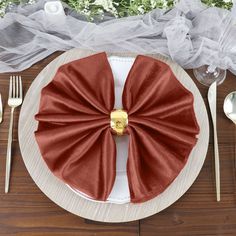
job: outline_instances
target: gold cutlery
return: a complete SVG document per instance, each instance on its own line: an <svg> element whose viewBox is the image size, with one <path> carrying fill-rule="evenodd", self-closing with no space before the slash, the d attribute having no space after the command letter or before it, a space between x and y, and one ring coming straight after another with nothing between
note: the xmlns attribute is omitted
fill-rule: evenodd
<svg viewBox="0 0 236 236"><path fill-rule="evenodd" d="M211 115L213 124L214 140L214 147L215 165L215 175L216 187L216 191L217 201L220 201L220 167L219 158L218 141L217 132L216 113L216 108L217 102L216 104L217 92L217 82L214 82L210 87L208 91L208 99Z"/></svg>
<svg viewBox="0 0 236 236"><path fill-rule="evenodd" d="M6 160L6 167L5 186L5 193L8 193L9 189L9 185L11 168L11 154L12 140L13 126L13 122L14 112L15 108L21 105L23 100L22 87L22 83L21 76L10 76L9 92L8 105L11 107L10 120L9 130L8 137L7 155Z"/></svg>

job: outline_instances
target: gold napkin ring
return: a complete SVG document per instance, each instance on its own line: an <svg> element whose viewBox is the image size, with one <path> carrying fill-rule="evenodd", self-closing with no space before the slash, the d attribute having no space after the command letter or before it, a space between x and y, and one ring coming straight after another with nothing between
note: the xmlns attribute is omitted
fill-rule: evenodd
<svg viewBox="0 0 236 236"><path fill-rule="evenodd" d="M127 112L121 109L116 109L110 113L110 124L111 128L115 131L117 135L122 135L125 129L128 124L128 116Z"/></svg>

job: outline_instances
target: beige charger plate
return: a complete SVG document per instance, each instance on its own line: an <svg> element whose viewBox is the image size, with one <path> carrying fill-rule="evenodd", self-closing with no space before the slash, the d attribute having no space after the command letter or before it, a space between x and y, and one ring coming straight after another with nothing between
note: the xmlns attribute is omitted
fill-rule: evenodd
<svg viewBox="0 0 236 236"><path fill-rule="evenodd" d="M41 89L49 83L53 78L59 66L68 62L94 54L95 52L76 49L72 49L55 59L46 67L40 73L33 82L26 95L21 110L19 121L19 140L22 156L27 169L32 178L43 193L59 206L72 213L85 218L97 221L108 222L124 222L136 220L144 218L159 212L171 205L185 193L193 183L198 175L203 165L207 153L209 136L209 126L207 113L203 99L197 87L189 76L180 66L168 59L160 55L156 56L152 55L151 56L165 62L169 65L179 81L189 90L194 94L194 107L200 130L199 138L195 147L191 153L187 163L182 171L167 189L163 193L151 200L141 204L134 204L130 203L124 204L119 204L95 202L86 199L76 194L50 172L43 160L34 137L34 132L37 128L37 123L33 117L38 112ZM134 54L108 54L108 56L112 55L121 56L137 56Z"/></svg>

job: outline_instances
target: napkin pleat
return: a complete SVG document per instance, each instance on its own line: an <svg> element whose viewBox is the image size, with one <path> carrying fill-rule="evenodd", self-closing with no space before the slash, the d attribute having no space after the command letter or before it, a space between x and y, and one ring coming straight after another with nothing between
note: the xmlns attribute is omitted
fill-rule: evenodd
<svg viewBox="0 0 236 236"><path fill-rule="evenodd" d="M158 100L159 105L162 103L161 99L164 93L166 95L166 87L169 86L170 88L170 82L171 78L168 69L170 70L168 66L160 61L156 62L156 60L151 60L151 62L146 61L143 56L138 55L136 62L131 69L126 81L124 88L123 95L123 103L124 109L129 111L129 115L132 115L134 113L139 113L141 109L147 111L151 108L152 110ZM147 65L151 64L151 66Z"/></svg>
<svg viewBox="0 0 236 236"><path fill-rule="evenodd" d="M88 126L85 130L83 123L79 125L73 125L65 127L59 127L49 131L40 131L40 129L35 133L38 143L41 143L41 152L50 170L58 177L70 185L76 188L83 188L84 192L90 196L94 196L100 200L106 200L108 196L106 192L110 192L114 182L115 176L115 156L116 150L114 141L112 135L106 127L108 126L99 126L95 129ZM96 192L96 188L99 188L100 192ZM95 184L94 179L99 181ZM66 135L70 139L65 139ZM108 164L110 168L106 168ZM86 158L90 156L89 160Z"/></svg>
<svg viewBox="0 0 236 236"><path fill-rule="evenodd" d="M168 127L168 123L164 121L160 120L152 121L146 119L142 119L138 118L140 119L130 119L130 121L129 126L133 127L138 127L142 129L148 130L148 132L153 133L157 138L159 137L163 138L163 140L167 139L168 143L172 142L176 142L178 146L182 144L181 143L185 145L190 145L198 140L193 136L197 133L192 132L191 128L189 127L188 126L188 130L184 131L177 128L179 127Z"/></svg>
<svg viewBox="0 0 236 236"><path fill-rule="evenodd" d="M166 137L164 139L162 136L150 131L135 125L134 129L131 124L128 131L132 142L129 150L128 168L129 172L128 179L132 202L142 202L150 199L164 191L176 177L183 168L196 140L192 140L191 144L186 146L186 144L182 145L179 142ZM141 195L139 189L143 190Z"/></svg>
<svg viewBox="0 0 236 236"><path fill-rule="evenodd" d="M112 73L110 67L106 65L109 64L106 57L103 53L100 53L101 60L97 60L96 58L89 59L85 58L64 65L60 67L53 83L56 83L55 86L59 87L67 93L74 101L78 101L80 105L85 106L100 113L109 114L110 110L114 108L114 81ZM94 68L99 68L95 70ZM88 78L89 73L89 80Z"/></svg>
<svg viewBox="0 0 236 236"><path fill-rule="evenodd" d="M95 115L101 112L97 111L93 106L88 105L88 101L84 102L84 99L82 99L77 95L73 95L73 93L67 92L66 89L62 88L61 84L59 84L55 81L53 80L52 82L42 89L43 99L42 98L40 102L41 108L41 113L43 113L46 108L53 106L53 114L57 113L60 114L62 113L71 115L80 113L80 114L79 118L81 115ZM63 81L63 77L55 77ZM49 113L48 109L46 112ZM106 110L103 111L107 112Z"/></svg>

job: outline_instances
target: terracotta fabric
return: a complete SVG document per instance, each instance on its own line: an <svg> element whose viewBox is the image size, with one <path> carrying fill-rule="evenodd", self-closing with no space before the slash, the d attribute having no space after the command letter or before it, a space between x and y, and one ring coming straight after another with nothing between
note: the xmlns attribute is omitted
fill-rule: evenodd
<svg viewBox="0 0 236 236"><path fill-rule="evenodd" d="M116 147L114 139L114 133L110 126L110 112L114 109L114 80L106 53L99 53L64 65L59 68L54 78L42 91L39 112L35 117L39 123L35 136L43 158L51 171L64 182L88 195L93 199L105 201L108 197L112 189L116 174ZM127 77L122 96L123 108L128 114L128 125L123 135L129 135L129 146L127 168L127 173L130 192L131 202L142 202L150 199L163 192L176 177L185 165L189 155L197 140L196 136L199 132L199 127L196 120L193 107L193 94L181 85L167 64L150 57L138 55Z"/></svg>

